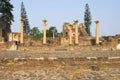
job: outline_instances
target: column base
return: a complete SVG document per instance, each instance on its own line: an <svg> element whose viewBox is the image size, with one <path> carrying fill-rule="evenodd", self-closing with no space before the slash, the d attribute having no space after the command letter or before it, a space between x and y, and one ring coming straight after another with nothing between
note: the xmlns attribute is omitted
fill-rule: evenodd
<svg viewBox="0 0 120 80"><path fill-rule="evenodd" d="M101 45L99 44L94 45L98 47Z"/></svg>
<svg viewBox="0 0 120 80"><path fill-rule="evenodd" d="M101 45L98 43L96 43L96 45Z"/></svg>
<svg viewBox="0 0 120 80"><path fill-rule="evenodd" d="M72 46L74 44L69 44L69 46Z"/></svg>
<svg viewBox="0 0 120 80"><path fill-rule="evenodd" d="M47 45L47 43L43 43L43 45Z"/></svg>
<svg viewBox="0 0 120 80"><path fill-rule="evenodd" d="M24 46L24 43L20 43L21 46Z"/></svg>
<svg viewBox="0 0 120 80"><path fill-rule="evenodd" d="M78 46L80 44L75 44L75 46Z"/></svg>

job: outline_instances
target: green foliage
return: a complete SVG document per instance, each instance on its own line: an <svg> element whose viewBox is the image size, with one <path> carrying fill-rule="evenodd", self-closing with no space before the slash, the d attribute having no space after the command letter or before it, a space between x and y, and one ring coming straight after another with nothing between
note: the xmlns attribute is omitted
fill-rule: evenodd
<svg viewBox="0 0 120 80"><path fill-rule="evenodd" d="M57 31L56 27L52 26L46 31L47 35L46 33L47 37L53 37L53 33L56 38L57 36Z"/></svg>
<svg viewBox="0 0 120 80"><path fill-rule="evenodd" d="M57 35L57 37L62 37L63 33L62 32L58 32Z"/></svg>
<svg viewBox="0 0 120 80"><path fill-rule="evenodd" d="M38 28L39 27L34 27L30 30L29 34L35 38L37 39L42 37L43 34L42 34Z"/></svg>
<svg viewBox="0 0 120 80"><path fill-rule="evenodd" d="M89 6L90 5L86 4L85 7L84 20L84 24L86 28L86 30L90 37L91 33L90 31L91 19L91 15L90 11Z"/></svg>
<svg viewBox="0 0 120 80"><path fill-rule="evenodd" d="M0 0L0 11L1 15L0 16L2 19L10 24L12 24L13 20L14 22L13 17L14 19L12 12L14 7L13 6L10 2L10 0Z"/></svg>
<svg viewBox="0 0 120 80"><path fill-rule="evenodd" d="M28 20L27 15L23 2L21 4L21 19L22 17L25 21L25 22L24 25L25 23L24 30L24 31L27 35L29 33L30 29L29 21Z"/></svg>

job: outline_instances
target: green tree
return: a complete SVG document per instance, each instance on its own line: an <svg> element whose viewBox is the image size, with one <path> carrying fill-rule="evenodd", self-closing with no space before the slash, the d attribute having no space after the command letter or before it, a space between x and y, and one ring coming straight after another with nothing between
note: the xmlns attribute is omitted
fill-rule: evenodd
<svg viewBox="0 0 120 80"><path fill-rule="evenodd" d="M42 37L42 34L38 28L39 27L34 27L30 30L29 34L35 38L37 39Z"/></svg>
<svg viewBox="0 0 120 80"><path fill-rule="evenodd" d="M89 36L91 36L90 28L91 22L91 13L89 7L88 3L87 5L86 3L85 7L84 20L84 24L86 28L86 30Z"/></svg>
<svg viewBox="0 0 120 80"><path fill-rule="evenodd" d="M0 0L0 14L1 12L0 18L2 18L2 19L10 24L13 24L11 23L15 20L13 20L14 17L12 13L14 7L13 6L10 2L10 0Z"/></svg>
<svg viewBox="0 0 120 80"><path fill-rule="evenodd" d="M57 37L57 31L56 27L52 26L47 30L47 37Z"/></svg>
<svg viewBox="0 0 120 80"><path fill-rule="evenodd" d="M62 37L63 33L62 32L58 32L57 35L57 37Z"/></svg>
<svg viewBox="0 0 120 80"><path fill-rule="evenodd" d="M28 20L27 15L23 2L21 4L21 18L22 18L25 20L24 25L25 23L24 29L24 31L27 35L29 33L30 29L29 21Z"/></svg>

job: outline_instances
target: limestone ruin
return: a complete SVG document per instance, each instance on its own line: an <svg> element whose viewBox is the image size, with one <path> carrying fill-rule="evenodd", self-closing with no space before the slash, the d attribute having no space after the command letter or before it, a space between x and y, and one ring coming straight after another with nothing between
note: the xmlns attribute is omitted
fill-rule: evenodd
<svg viewBox="0 0 120 80"><path fill-rule="evenodd" d="M96 27L96 33L95 37L91 36L88 36L87 32L86 31L85 27L83 23L79 23L79 21L74 19L73 24L67 22L63 24L63 32L62 30L63 35L61 37L57 38L56 37L52 38L46 37L46 34L47 20L43 20L43 38L37 40L24 33L24 21L22 18L20 21L20 32L9 32L12 30L7 30L7 33L5 35L7 34L7 36L3 37L2 36L5 30L2 29L2 27L0 28L1 36L2 41L0 41L5 43L5 44L2 44L6 47L0 49L5 50L120 50L119 46L120 42L120 35L113 36L109 36L99 37L99 27L98 29L99 20L95 21ZM0 23L2 25L3 22ZM6 45L6 42L8 45L6 46ZM7 41L4 40L6 39Z"/></svg>

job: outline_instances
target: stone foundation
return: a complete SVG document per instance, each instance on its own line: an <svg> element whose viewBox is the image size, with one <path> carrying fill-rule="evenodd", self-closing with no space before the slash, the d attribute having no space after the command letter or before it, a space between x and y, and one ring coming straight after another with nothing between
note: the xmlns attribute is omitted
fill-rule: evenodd
<svg viewBox="0 0 120 80"><path fill-rule="evenodd" d="M33 51L29 52L23 51L14 51L8 52L4 51L0 53L0 80L119 80L120 78L120 57L120 53L118 50L117 52L113 51L105 51L107 52L101 51L71 51L73 52L63 51L64 52L58 51L51 52L47 51Z"/></svg>

